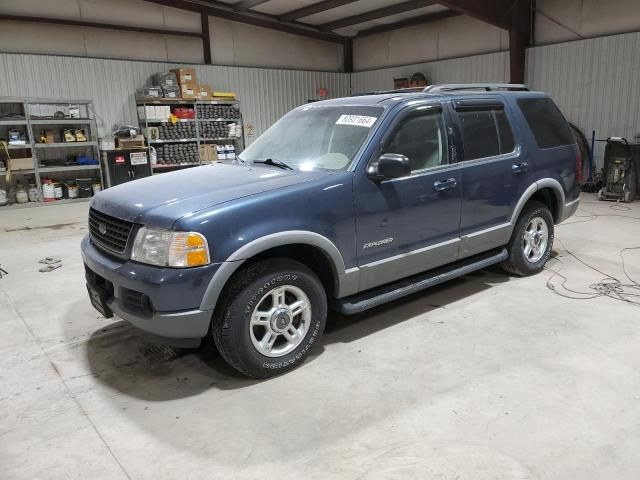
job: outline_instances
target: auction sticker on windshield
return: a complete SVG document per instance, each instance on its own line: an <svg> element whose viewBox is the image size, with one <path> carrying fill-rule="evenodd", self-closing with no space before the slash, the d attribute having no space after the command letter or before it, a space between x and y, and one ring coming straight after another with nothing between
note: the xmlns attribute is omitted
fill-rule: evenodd
<svg viewBox="0 0 640 480"><path fill-rule="evenodd" d="M366 116L358 115L341 115L335 124L340 125L346 125L359 126L367 128L371 128L377 119L377 117Z"/></svg>

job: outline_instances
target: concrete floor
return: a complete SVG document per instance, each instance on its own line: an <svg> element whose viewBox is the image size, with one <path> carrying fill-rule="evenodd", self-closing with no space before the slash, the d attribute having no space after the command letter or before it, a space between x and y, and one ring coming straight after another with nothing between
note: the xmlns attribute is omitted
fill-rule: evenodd
<svg viewBox="0 0 640 480"><path fill-rule="evenodd" d="M85 289L78 243L86 231L86 203L0 212L0 263L9 273L0 283L0 479L60 478L141 479L405 478L452 479L636 479L640 470L640 308L611 299L568 300L547 289L551 271L530 278L510 278L491 268L355 318L332 317L320 346L302 367L286 375L266 381L252 381L236 375L217 355L180 351L148 343L143 334L119 320L104 320L90 305ZM568 277L567 287L584 291L602 277L567 254L565 248L604 271L622 277L619 249L640 245L640 202L624 208L596 202L593 195L585 195L579 214L557 229L555 257L548 265ZM50 273L38 273L38 259L48 255L63 257L63 268ZM628 274L640 281L640 249L625 254ZM560 290L560 278L550 280Z"/></svg>

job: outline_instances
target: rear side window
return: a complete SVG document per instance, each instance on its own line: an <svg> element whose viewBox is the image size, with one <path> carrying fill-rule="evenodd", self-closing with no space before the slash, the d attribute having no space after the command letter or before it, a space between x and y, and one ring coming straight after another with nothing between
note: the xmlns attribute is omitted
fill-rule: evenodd
<svg viewBox="0 0 640 480"><path fill-rule="evenodd" d="M520 98L517 102L534 136L539 148L544 149L577 143L565 119L559 109L551 99L547 98Z"/></svg>
<svg viewBox="0 0 640 480"><path fill-rule="evenodd" d="M496 109L490 108L479 110L466 109L457 113L461 127L464 152L464 160L470 160L494 156L511 152L515 149L515 144L512 131L505 113L503 109Z"/></svg>

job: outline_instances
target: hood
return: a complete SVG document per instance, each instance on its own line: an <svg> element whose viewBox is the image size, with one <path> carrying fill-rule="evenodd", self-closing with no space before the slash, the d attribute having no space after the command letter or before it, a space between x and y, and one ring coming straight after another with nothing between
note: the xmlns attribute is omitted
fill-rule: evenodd
<svg viewBox="0 0 640 480"><path fill-rule="evenodd" d="M185 169L181 171L160 174L113 187L105 190L94 197L92 207L102 212L127 221L163 228L170 228L180 217L226 202L244 197L326 177L332 172L324 171L303 172L298 170L282 170L274 167L258 165L250 166L225 164L221 163Z"/></svg>

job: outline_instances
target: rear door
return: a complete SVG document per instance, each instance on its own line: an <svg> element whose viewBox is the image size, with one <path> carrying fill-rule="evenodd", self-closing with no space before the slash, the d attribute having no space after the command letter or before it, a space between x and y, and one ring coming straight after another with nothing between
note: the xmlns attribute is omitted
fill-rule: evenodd
<svg viewBox="0 0 640 480"><path fill-rule="evenodd" d="M509 241L511 215L518 200L524 192L535 180L524 142L518 141L519 135L514 126L512 113L500 96L458 100L449 103L456 122L458 160L461 164L462 186L462 202L460 228L460 253L461 259L505 244Z"/></svg>

